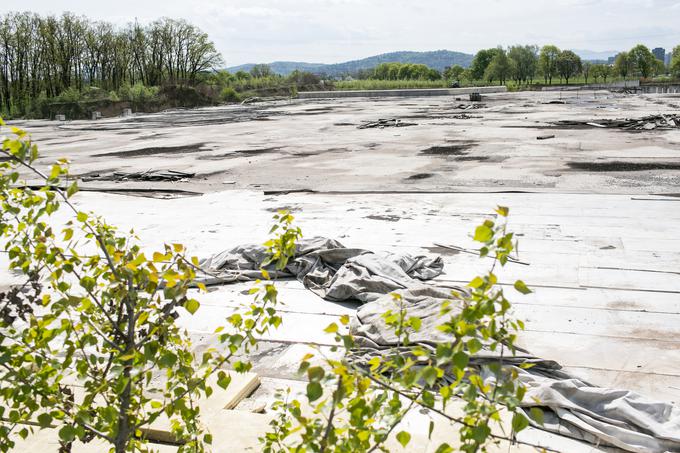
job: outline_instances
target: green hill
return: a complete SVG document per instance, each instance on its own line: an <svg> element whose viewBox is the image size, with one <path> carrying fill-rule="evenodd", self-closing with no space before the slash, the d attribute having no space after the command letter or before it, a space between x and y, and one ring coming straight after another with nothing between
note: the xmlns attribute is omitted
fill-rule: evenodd
<svg viewBox="0 0 680 453"><path fill-rule="evenodd" d="M445 50L421 52L402 51L383 54L357 60L333 64L321 64L298 62L273 62L268 64L276 74L287 75L296 70L307 71L334 77L353 74L360 70L373 68L381 63L394 62L405 63L424 64L441 72L445 67L457 64L467 68L470 64L474 55ZM246 64L227 68L232 73L240 70L249 71L255 64Z"/></svg>

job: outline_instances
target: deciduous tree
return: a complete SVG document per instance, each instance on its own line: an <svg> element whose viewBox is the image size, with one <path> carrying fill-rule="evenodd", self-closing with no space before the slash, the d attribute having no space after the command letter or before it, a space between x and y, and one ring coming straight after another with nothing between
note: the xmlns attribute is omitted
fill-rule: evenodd
<svg viewBox="0 0 680 453"><path fill-rule="evenodd" d="M526 46L515 45L510 48L507 54L512 66L512 78L519 83L525 83L533 81L538 67L538 47L533 45L524 45Z"/></svg>
<svg viewBox="0 0 680 453"><path fill-rule="evenodd" d="M582 63L580 57L570 50L565 50L559 53L556 64L559 76L565 79L567 84L569 83L569 79L581 72L582 68Z"/></svg>
<svg viewBox="0 0 680 453"><path fill-rule="evenodd" d="M506 52L502 47L498 47L485 72L484 78L492 83L494 80L498 80L500 85L504 85L511 74L512 66Z"/></svg>
<svg viewBox="0 0 680 453"><path fill-rule="evenodd" d="M680 45L674 48L672 53L672 57L670 67L671 74L675 77L680 77Z"/></svg>
<svg viewBox="0 0 680 453"><path fill-rule="evenodd" d="M628 52L623 51L625 52L621 52L616 56L614 66L614 72L625 79L629 76L632 71L632 65L629 56Z"/></svg>
<svg viewBox="0 0 680 453"><path fill-rule="evenodd" d="M140 82L149 86L157 86L166 83L196 83L199 74L221 65L222 58L206 34L187 21L164 18L145 26L135 23L119 29L108 23L93 21L67 12L61 16L41 16L30 13L8 13L0 17L0 110L8 114L24 114L39 97L54 98L69 90L77 93L89 87L98 87L106 92L119 89L126 84L133 85Z"/></svg>
<svg viewBox="0 0 680 453"><path fill-rule="evenodd" d="M656 59L647 46L640 44L631 49L628 53L628 58L630 66L636 74L644 78L647 78L653 75L657 69Z"/></svg>
<svg viewBox="0 0 680 453"><path fill-rule="evenodd" d="M552 84L552 78L558 74L557 65L557 60L560 54L560 49L553 45L546 45L540 50L539 61L539 71L543 76L547 84Z"/></svg>
<svg viewBox="0 0 680 453"><path fill-rule="evenodd" d="M498 48L492 48L490 49L485 49L478 51L472 61L470 69L473 80L480 80L484 79L488 67L491 61L498 51Z"/></svg>
<svg viewBox="0 0 680 453"><path fill-rule="evenodd" d="M584 81L586 85L588 82L588 80L592 73L592 75L594 75L592 72L594 68L594 64L593 66L592 63L585 61L587 62L583 62L582 67L582 73L584 77Z"/></svg>

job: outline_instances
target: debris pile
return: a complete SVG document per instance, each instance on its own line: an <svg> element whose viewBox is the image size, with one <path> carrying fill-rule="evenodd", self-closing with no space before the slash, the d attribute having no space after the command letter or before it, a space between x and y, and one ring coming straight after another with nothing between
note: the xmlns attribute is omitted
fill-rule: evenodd
<svg viewBox="0 0 680 453"><path fill-rule="evenodd" d="M454 105L454 109L464 110L485 108L487 104L479 103L472 103L468 104L464 103L462 103L455 106Z"/></svg>
<svg viewBox="0 0 680 453"><path fill-rule="evenodd" d="M82 178L84 182L93 180L112 181L159 181L170 182L185 181L195 176L195 173L190 173L173 170L146 170L148 171L134 172L115 172L111 174L92 174Z"/></svg>
<svg viewBox="0 0 680 453"><path fill-rule="evenodd" d="M630 131L657 130L667 130L680 128L680 114L661 114L659 115L652 115L637 119L608 119L593 121L562 120L554 123L559 126L582 127L615 128Z"/></svg>
<svg viewBox="0 0 680 453"><path fill-rule="evenodd" d="M449 118L456 119L464 120L478 118L484 118L480 115L471 115L464 113L460 113L462 114L453 115Z"/></svg>
<svg viewBox="0 0 680 453"><path fill-rule="evenodd" d="M394 119L380 119L376 121L370 121L366 122L356 127L359 129L378 128L382 129L388 127L401 127L414 126L418 123L412 123L404 122L398 119L392 118Z"/></svg>

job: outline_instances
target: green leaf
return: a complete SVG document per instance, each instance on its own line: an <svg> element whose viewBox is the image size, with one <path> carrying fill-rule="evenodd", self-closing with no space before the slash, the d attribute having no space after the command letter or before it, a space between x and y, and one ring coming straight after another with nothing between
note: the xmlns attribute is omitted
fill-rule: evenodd
<svg viewBox="0 0 680 453"><path fill-rule="evenodd" d="M509 207L499 206L495 209L495 212L504 217L507 217L509 213Z"/></svg>
<svg viewBox="0 0 680 453"><path fill-rule="evenodd" d="M197 300L193 299L190 299L185 302L184 307L189 313L193 315L199 308L200 304Z"/></svg>
<svg viewBox="0 0 680 453"><path fill-rule="evenodd" d="M84 222L88 219L88 215L86 213L82 212L78 212L77 216L77 220L80 222Z"/></svg>
<svg viewBox="0 0 680 453"><path fill-rule="evenodd" d="M437 371L434 367L430 366L424 368L422 374L422 378L428 385L432 386L435 382L437 378Z"/></svg>
<svg viewBox="0 0 680 453"><path fill-rule="evenodd" d="M401 445L405 448L407 446L411 439L411 434L405 431L400 431L396 436L396 438Z"/></svg>
<svg viewBox="0 0 680 453"><path fill-rule="evenodd" d="M471 354L475 354L477 352L482 349L482 344L478 339L474 338L472 338L466 343L467 347Z"/></svg>
<svg viewBox="0 0 680 453"><path fill-rule="evenodd" d="M160 365L165 368L170 368L174 366L178 359L176 354L170 351L166 351L166 352L162 354L159 360L159 365Z"/></svg>
<svg viewBox="0 0 680 453"><path fill-rule="evenodd" d="M435 453L451 453L454 451L452 447L448 444L447 443L443 443L436 449Z"/></svg>
<svg viewBox="0 0 680 453"><path fill-rule="evenodd" d="M321 384L318 382L310 382L307 386L306 392L309 401L312 402L318 399L322 396L323 392Z"/></svg>
<svg viewBox="0 0 680 453"><path fill-rule="evenodd" d="M217 382L219 387L220 386L222 389L226 389L230 384L232 379L230 375L223 371L219 371L218 374L218 378Z"/></svg>
<svg viewBox="0 0 680 453"><path fill-rule="evenodd" d="M493 238L493 231L487 225L481 225L476 228L474 238L475 241L481 242L485 243L489 241Z"/></svg>
<svg viewBox="0 0 680 453"><path fill-rule="evenodd" d="M49 178L50 179L54 179L58 178L61 173L61 169L58 165L54 165L53 167L52 165L51 172Z"/></svg>
<svg viewBox="0 0 680 453"><path fill-rule="evenodd" d="M58 434L60 439L64 442L70 442L74 440L76 433L75 429L71 426L69 425L65 425L59 430Z"/></svg>
<svg viewBox="0 0 680 453"><path fill-rule="evenodd" d="M512 424L512 428L515 433L517 433L529 426L529 422L527 418L522 414L518 413L513 414Z"/></svg>
<svg viewBox="0 0 680 453"><path fill-rule="evenodd" d="M523 294L528 294L533 292L526 286L526 284L521 280L517 280L514 284L514 288L519 292Z"/></svg>
<svg viewBox="0 0 680 453"><path fill-rule="evenodd" d="M544 423L544 413L541 409L536 407L532 407L530 410L530 414L532 419L537 423L541 425L545 424Z"/></svg>
<svg viewBox="0 0 680 453"><path fill-rule="evenodd" d="M309 380L313 382L318 382L324 377L325 373L323 369L324 368L318 367L310 367L307 372Z"/></svg>
<svg viewBox="0 0 680 453"><path fill-rule="evenodd" d="M45 413L38 415L38 422L41 428L45 428L51 425L51 424L53 420L52 415Z"/></svg>
<svg viewBox="0 0 680 453"><path fill-rule="evenodd" d="M324 332L329 333L335 333L338 331L338 327L337 324L333 323L329 324L324 330Z"/></svg>
<svg viewBox="0 0 680 453"><path fill-rule="evenodd" d="M461 351L462 352L457 352L453 357L453 363L458 369L462 370L466 368L469 362L469 356L463 352Z"/></svg>
<svg viewBox="0 0 680 453"><path fill-rule="evenodd" d="M73 182L73 184L68 188L67 192L67 196L70 197L74 195L79 189L77 183L78 182Z"/></svg>
<svg viewBox="0 0 680 453"><path fill-rule="evenodd" d="M468 286L474 289L476 289L480 287L484 284L484 280L481 277L477 276L469 283L468 282Z"/></svg>

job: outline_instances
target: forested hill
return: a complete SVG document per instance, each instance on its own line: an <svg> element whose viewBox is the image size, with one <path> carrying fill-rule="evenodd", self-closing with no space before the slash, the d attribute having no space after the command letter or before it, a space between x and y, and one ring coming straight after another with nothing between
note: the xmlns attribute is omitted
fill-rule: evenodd
<svg viewBox="0 0 680 453"><path fill-rule="evenodd" d="M468 67L473 59L473 55L446 50L439 50L435 51L421 52L402 51L383 54L357 60L334 64L321 64L297 62L275 62L268 64L276 74L287 75L296 70L306 71L331 76L337 76L351 74L361 70L373 68L381 63L393 62L419 64L424 64L434 69L441 71L448 66L457 65ZM255 64L245 64L226 69L232 73L240 70L249 71Z"/></svg>

